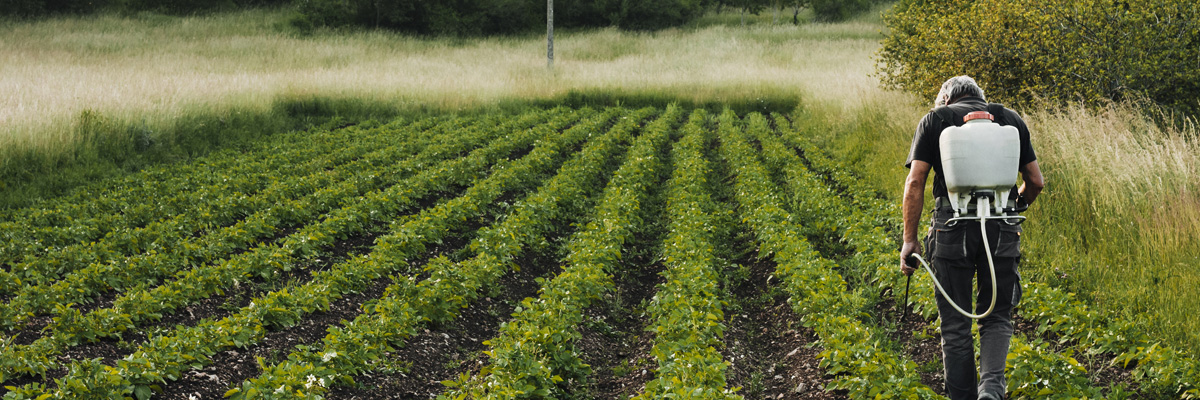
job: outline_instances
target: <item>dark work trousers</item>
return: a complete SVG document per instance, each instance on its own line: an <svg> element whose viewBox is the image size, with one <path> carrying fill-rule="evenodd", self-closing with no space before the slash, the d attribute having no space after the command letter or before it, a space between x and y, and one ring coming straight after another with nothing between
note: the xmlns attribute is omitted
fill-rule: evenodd
<svg viewBox="0 0 1200 400"><path fill-rule="evenodd" d="M977 379L972 331L972 320L955 310L939 292L936 297L941 323L942 344L946 389L951 400L976 400L979 393L988 392L1002 399L1006 392L1005 365L1013 329L1011 314L1021 295L1017 266L1020 255L1019 243L1021 227L994 220L987 222L987 237L993 253L998 294L993 312L988 316L979 320L980 344L980 372ZM927 258L931 259L938 280L952 300L965 310L977 315L987 310L992 299L991 278L979 221L960 221L951 227L946 221L954 216L949 208L935 209L932 228L926 240ZM978 296L973 299L974 279L978 278ZM970 309L972 301L976 301L974 310Z"/></svg>

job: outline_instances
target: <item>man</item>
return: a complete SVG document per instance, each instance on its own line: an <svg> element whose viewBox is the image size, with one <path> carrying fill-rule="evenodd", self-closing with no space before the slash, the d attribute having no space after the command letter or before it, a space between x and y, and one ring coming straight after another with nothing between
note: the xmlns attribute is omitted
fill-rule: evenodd
<svg viewBox="0 0 1200 400"><path fill-rule="evenodd" d="M926 238L926 259L930 259L937 278L952 301L968 311L976 300L976 313L986 311L992 298L991 277L978 222L965 222L952 225L947 223L953 216L941 164L939 137L944 128L964 125L963 117L971 111L985 111L989 108L982 90L971 77L959 76L945 81L935 102L936 107L919 122L906 164L910 171L905 184L903 203L903 245L901 251L901 271L910 276L915 270L902 261L921 251L921 244L917 239L917 229L922 211L926 181L931 169L936 172L932 190L936 199L931 230ZM957 312L940 292L936 296L941 323L942 343L946 390L952 400L1002 400L1006 393L1005 364L1013 329L1011 318L1012 309L1020 297L1018 270L1020 227L993 220L987 223L987 234L995 266L997 294L994 311L980 321L980 370L977 381L971 319ZM994 115L996 123L1017 127L1020 139L1019 169L1023 182L1016 195L1018 205L1032 204L1045 185L1031 145L1027 126L1017 113L1007 108L1001 108L1003 115ZM979 295L973 300L973 279L979 278Z"/></svg>

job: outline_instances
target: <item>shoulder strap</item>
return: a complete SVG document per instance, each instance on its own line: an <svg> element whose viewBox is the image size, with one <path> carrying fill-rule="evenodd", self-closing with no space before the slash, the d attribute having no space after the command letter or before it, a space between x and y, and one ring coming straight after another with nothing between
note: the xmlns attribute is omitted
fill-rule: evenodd
<svg viewBox="0 0 1200 400"><path fill-rule="evenodd" d="M938 116L946 127L955 126L961 125L961 123L955 123L954 118L953 111L947 106L944 106L933 109L934 114Z"/></svg>
<svg viewBox="0 0 1200 400"><path fill-rule="evenodd" d="M997 103L988 103L987 108L987 112L993 116L993 122L999 125L1009 125L1007 122L1005 107L1001 104Z"/></svg>

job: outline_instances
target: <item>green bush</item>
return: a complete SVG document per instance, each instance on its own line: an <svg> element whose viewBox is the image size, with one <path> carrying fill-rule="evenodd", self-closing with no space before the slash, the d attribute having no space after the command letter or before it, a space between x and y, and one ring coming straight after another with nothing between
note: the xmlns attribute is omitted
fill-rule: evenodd
<svg viewBox="0 0 1200 400"><path fill-rule="evenodd" d="M1200 94L1200 8L1191 0L979 0L902 0L885 18L889 32L878 55L880 76L885 85L921 95L932 100L944 80L955 75L971 75L986 89L990 100L1018 104L1035 100L1096 102L1144 96L1166 106L1191 112L1197 111Z"/></svg>

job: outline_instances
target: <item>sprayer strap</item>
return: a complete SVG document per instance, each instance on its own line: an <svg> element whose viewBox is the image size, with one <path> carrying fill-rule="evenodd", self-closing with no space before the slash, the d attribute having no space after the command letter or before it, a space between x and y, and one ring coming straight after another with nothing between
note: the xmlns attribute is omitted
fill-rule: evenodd
<svg viewBox="0 0 1200 400"><path fill-rule="evenodd" d="M954 112L947 106L943 106L933 109L934 114L938 116L946 127L953 126L962 126L965 122L960 118L955 118ZM1004 105L997 103L987 103L987 112L993 116L993 122L999 125L1008 125Z"/></svg>
<svg viewBox="0 0 1200 400"><path fill-rule="evenodd" d="M961 118L956 124L953 111L947 106L943 106L935 109L933 111L942 121L945 127L956 126L961 126L962 124Z"/></svg>
<svg viewBox="0 0 1200 400"><path fill-rule="evenodd" d="M993 122L999 125L1007 125L1006 115L1005 108L1002 104L996 103L988 103L987 110L989 114L993 115Z"/></svg>

